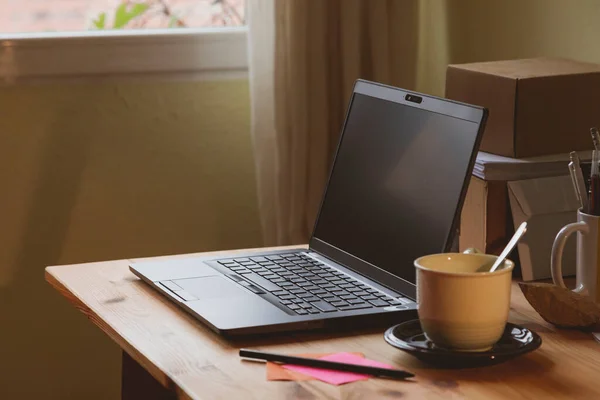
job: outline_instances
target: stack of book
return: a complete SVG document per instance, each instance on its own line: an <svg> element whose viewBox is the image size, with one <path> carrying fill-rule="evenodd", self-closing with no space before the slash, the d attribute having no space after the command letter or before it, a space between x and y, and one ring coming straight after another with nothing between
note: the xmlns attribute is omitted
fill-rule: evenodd
<svg viewBox="0 0 600 400"><path fill-rule="evenodd" d="M479 151L473 171L473 176L486 181L511 181L565 175L569 175L568 167L569 157L569 153L523 158L511 158ZM591 160L591 151L583 151L578 153L581 160Z"/></svg>

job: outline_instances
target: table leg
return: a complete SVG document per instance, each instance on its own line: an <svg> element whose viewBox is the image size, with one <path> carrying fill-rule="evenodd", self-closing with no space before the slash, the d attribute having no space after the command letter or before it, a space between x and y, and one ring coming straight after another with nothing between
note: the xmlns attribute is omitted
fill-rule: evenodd
<svg viewBox="0 0 600 400"><path fill-rule="evenodd" d="M176 399L176 395L164 387L157 381L141 366L125 352L122 352L122 372L121 395L122 400L140 399L151 400L157 400Z"/></svg>

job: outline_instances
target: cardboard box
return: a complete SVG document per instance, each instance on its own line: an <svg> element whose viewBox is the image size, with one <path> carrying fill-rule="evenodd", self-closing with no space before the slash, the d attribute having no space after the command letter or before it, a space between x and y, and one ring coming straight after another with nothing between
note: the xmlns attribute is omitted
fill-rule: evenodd
<svg viewBox="0 0 600 400"><path fill-rule="evenodd" d="M600 125L600 89L600 65L555 58L530 59L448 65L446 81L446 98L486 107L490 111L480 149L485 152L516 158L563 153L575 150L588 150L593 148L589 133L590 127Z"/></svg>
<svg viewBox="0 0 600 400"><path fill-rule="evenodd" d="M576 222L579 205L574 193L570 177L566 176L552 177L508 182L508 191L514 227L525 221L528 221L528 231L518 245L518 249L521 272L524 281L551 278L550 265L551 250L556 235L563 226L569 223ZM563 274L566 276L575 274L575 263L576 235L572 235L565 248L563 256Z"/></svg>

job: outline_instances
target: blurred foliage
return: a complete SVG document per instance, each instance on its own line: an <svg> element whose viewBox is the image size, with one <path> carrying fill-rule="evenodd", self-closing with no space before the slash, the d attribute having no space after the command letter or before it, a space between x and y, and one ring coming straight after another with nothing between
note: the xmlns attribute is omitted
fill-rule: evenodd
<svg viewBox="0 0 600 400"><path fill-rule="evenodd" d="M148 22L150 11L154 11L154 16L159 15L165 17L169 28L180 27L187 27L186 21L173 12L171 4L164 0L143 0L137 1L127 0L123 0L113 13L111 19L108 12L100 13L92 22L93 28L102 30L107 29L144 28L147 22ZM234 5L227 0L210 0L211 6L220 6L220 12L213 15L212 20L218 25L240 25L244 23L244 19L237 11ZM112 25L108 22L112 20Z"/></svg>
<svg viewBox="0 0 600 400"><path fill-rule="evenodd" d="M94 26L98 29L123 29L129 22L145 13L150 7L150 5L145 3L135 3L133 4L121 3L114 12L113 27L106 27L106 13L101 13L96 20L93 21Z"/></svg>

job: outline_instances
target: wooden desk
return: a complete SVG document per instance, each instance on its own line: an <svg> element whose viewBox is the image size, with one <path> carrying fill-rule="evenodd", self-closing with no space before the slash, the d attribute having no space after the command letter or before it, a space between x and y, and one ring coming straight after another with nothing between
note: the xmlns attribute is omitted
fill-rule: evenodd
<svg viewBox="0 0 600 400"><path fill-rule="evenodd" d="M600 344L595 342L590 334L573 331L558 330L543 321L528 304L517 287L513 287L510 321L537 331L543 337L543 344L537 351L500 365L478 369L442 370L432 368L384 343L381 330L335 336L312 333L297 333L248 340L228 341L218 336L142 282L128 270L128 260L52 267L46 268L46 279L53 286L123 349L123 398L266 399L314 399L318 398L379 399L426 399L471 398L475 399L600 398ZM237 352L240 347L254 348L285 353L361 351L368 357L414 372L416 376L413 383L373 379L336 387L317 381L293 382L266 382L264 364L239 360Z"/></svg>

